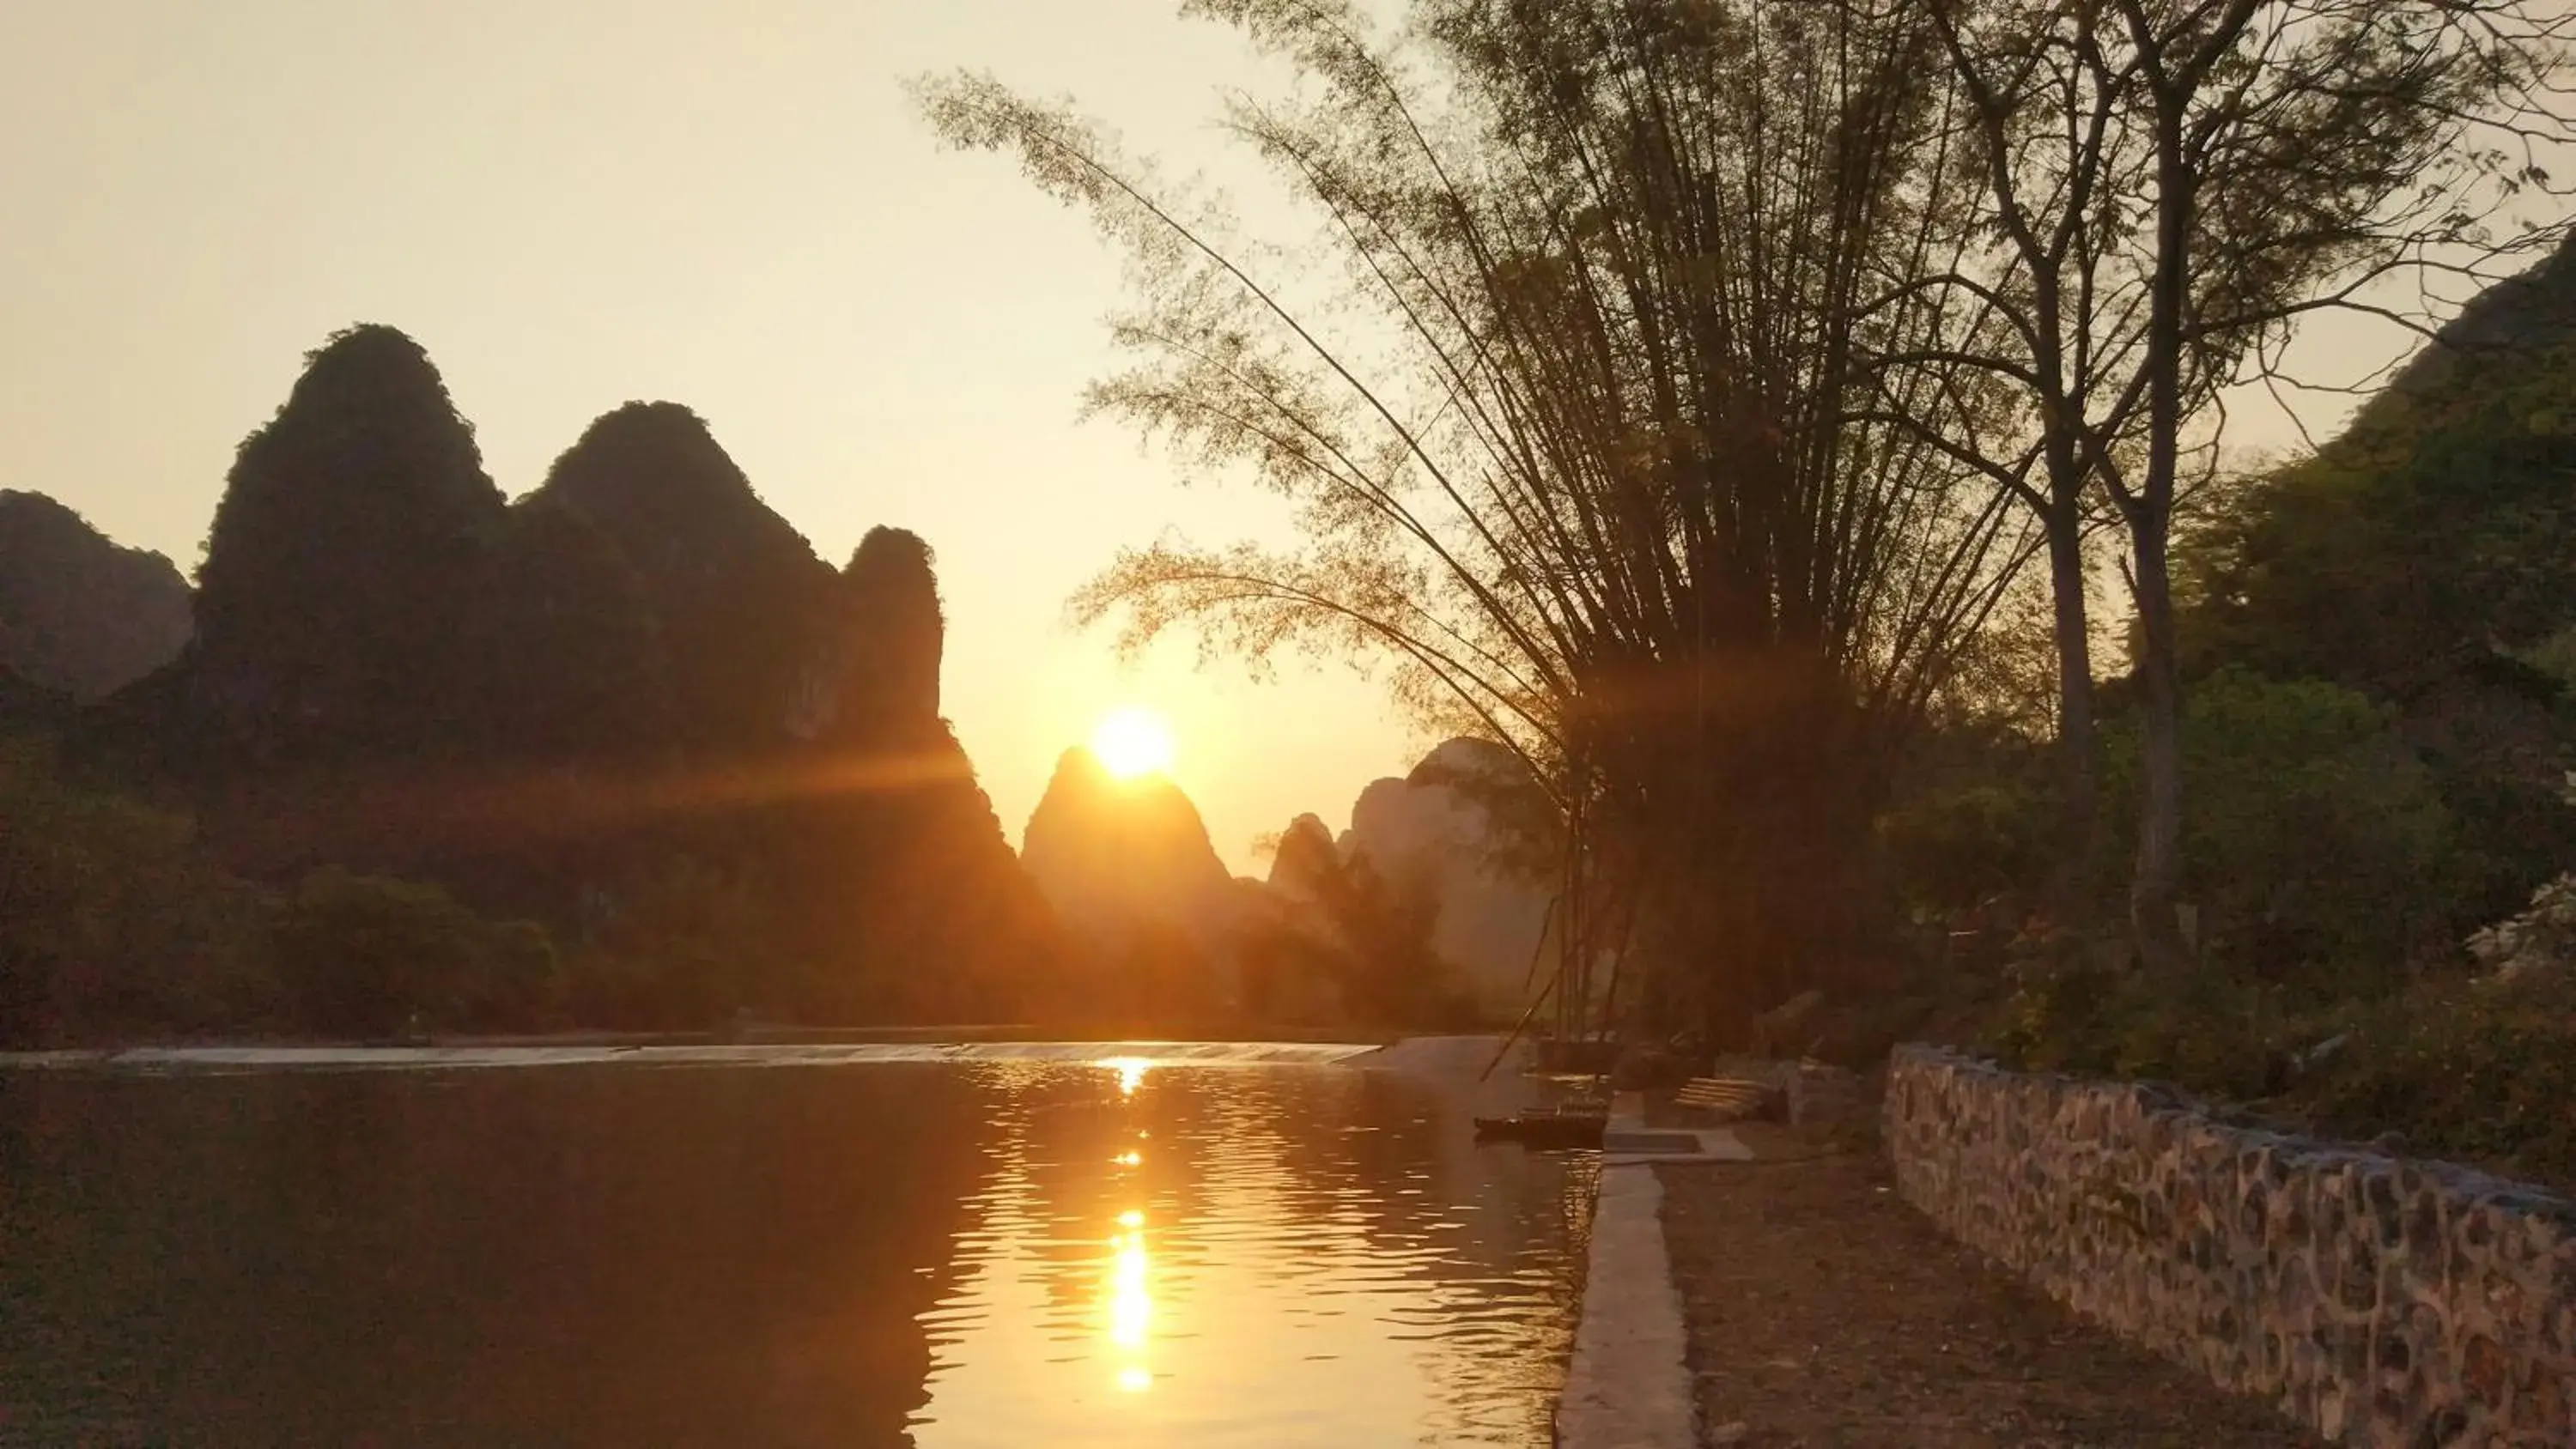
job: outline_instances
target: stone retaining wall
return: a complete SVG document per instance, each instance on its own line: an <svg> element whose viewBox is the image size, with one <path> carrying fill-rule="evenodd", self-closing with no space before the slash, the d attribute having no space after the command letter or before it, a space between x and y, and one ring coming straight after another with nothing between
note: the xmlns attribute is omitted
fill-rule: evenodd
<svg viewBox="0 0 2576 1449"><path fill-rule="evenodd" d="M2076 1312L2240 1392L2272 1400L2329 1439L2352 1446L2576 1446L2576 1204L2531 1187L2452 1167L2225 1124L2182 1097L2143 1086L2017 1074L1933 1048L1903 1047L1893 1057L1884 1102L1886 1137L1901 1193L1954 1236L2009 1266Z"/></svg>

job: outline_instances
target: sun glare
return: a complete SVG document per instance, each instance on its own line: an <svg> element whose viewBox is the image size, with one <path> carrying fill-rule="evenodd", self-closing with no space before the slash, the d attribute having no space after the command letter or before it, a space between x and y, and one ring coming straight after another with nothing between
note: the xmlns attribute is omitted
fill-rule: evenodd
<svg viewBox="0 0 2576 1449"><path fill-rule="evenodd" d="M1102 719L1093 732L1089 744L1092 753L1111 775L1121 780L1168 772L1173 762L1174 744L1169 726L1160 715L1146 708L1130 706L1116 710Z"/></svg>
<svg viewBox="0 0 2576 1449"><path fill-rule="evenodd" d="M1149 1059L1130 1056L1105 1058L1095 1064L1117 1073L1119 1091L1122 1096L1133 1096L1153 1064Z"/></svg>
<svg viewBox="0 0 2576 1449"><path fill-rule="evenodd" d="M1145 1347L1153 1314L1153 1305L1149 1283L1149 1257L1142 1232L1134 1232L1111 1239L1113 1252L1108 1297L1109 1338L1115 1347L1133 1352Z"/></svg>

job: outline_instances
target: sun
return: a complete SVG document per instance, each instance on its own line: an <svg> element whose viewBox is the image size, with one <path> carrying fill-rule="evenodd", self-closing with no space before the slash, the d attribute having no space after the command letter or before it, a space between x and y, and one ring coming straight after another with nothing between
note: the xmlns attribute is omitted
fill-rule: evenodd
<svg viewBox="0 0 2576 1449"><path fill-rule="evenodd" d="M1122 780L1169 772L1173 762L1174 746L1171 731L1161 716L1149 709L1131 706L1116 710L1102 719L1091 735L1089 749L1111 775Z"/></svg>

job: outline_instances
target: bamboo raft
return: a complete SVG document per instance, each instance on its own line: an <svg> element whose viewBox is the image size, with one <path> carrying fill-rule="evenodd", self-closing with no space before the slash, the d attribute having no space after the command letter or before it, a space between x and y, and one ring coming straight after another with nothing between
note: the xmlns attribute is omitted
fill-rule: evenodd
<svg viewBox="0 0 2576 1449"><path fill-rule="evenodd" d="M1741 1121L1777 1112L1784 1103L1781 1089L1745 1078L1692 1078L1674 1094L1674 1105L1710 1113L1724 1121Z"/></svg>

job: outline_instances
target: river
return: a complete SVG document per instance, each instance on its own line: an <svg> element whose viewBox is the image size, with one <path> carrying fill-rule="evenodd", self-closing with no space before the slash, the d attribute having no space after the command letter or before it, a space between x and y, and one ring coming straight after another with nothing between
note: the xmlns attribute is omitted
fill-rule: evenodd
<svg viewBox="0 0 2576 1449"><path fill-rule="evenodd" d="M1572 1334L1590 1189L1587 1160L1472 1146L1463 1097L1410 1076L1331 1064L1332 1051L1156 1047L1110 1053L1050 1048L716 1048L694 1053L187 1053L0 1066L0 1444L1000 1446L1541 1446Z"/></svg>

